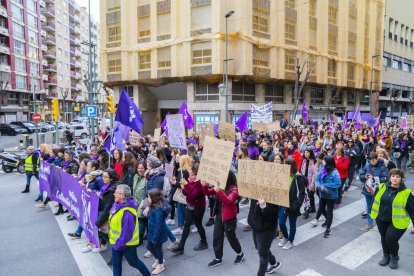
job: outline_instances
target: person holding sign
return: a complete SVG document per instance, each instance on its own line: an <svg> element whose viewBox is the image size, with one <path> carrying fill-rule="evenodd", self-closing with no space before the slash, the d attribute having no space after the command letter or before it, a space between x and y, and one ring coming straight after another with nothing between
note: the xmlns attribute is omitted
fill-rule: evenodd
<svg viewBox="0 0 414 276"><path fill-rule="evenodd" d="M209 188L206 182L202 182L204 194L208 196L216 195L219 200L215 205L217 208L215 211L215 217L213 237L213 246L215 255L215 259L208 264L209 267L217 266L222 264L224 234L225 234L233 250L236 252L237 256L234 262L236 264L242 263L244 259L244 254L235 232L237 225L237 201L238 197L237 178L233 171L230 170L228 176L225 188L223 191L218 183L214 188Z"/></svg>

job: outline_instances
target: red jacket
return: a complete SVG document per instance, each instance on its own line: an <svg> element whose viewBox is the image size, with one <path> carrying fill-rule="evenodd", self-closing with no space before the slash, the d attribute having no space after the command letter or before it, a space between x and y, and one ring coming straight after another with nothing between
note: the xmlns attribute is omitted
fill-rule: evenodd
<svg viewBox="0 0 414 276"><path fill-rule="evenodd" d="M215 195L222 201L222 221L227 221L237 217L237 207L236 203L238 196L238 188L235 186L231 187L227 194L222 190L216 193L214 189L215 188L210 188L206 185L204 186L202 186L202 187L204 194L208 196Z"/></svg>
<svg viewBox="0 0 414 276"><path fill-rule="evenodd" d="M348 176L348 171L350 163L350 161L349 157L345 156L345 157L336 156L335 155L334 160L335 158L336 168L338 171L341 179L349 177Z"/></svg>
<svg viewBox="0 0 414 276"><path fill-rule="evenodd" d="M302 156L299 150L297 149L295 149L292 155L292 157L295 161L297 165L297 168L300 168L301 166L302 160ZM288 158L288 149L286 149L285 153L285 157Z"/></svg>
<svg viewBox="0 0 414 276"><path fill-rule="evenodd" d="M194 181L195 179L194 177L190 177L188 181L188 184L184 186L184 190L183 191L186 196L187 203L198 209L207 207L206 206L206 202L201 183L200 181Z"/></svg>
<svg viewBox="0 0 414 276"><path fill-rule="evenodd" d="M122 162L118 162L114 164L114 169L117 173L119 177L119 179L121 179L122 171L122 167L123 163Z"/></svg>

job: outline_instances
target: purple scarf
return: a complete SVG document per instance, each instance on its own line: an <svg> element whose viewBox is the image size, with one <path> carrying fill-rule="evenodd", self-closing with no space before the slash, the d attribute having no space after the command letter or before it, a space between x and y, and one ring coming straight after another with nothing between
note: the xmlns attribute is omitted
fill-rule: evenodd
<svg viewBox="0 0 414 276"><path fill-rule="evenodd" d="M64 169L68 168L66 167L72 162L70 161L63 161L62 164L62 168Z"/></svg>
<svg viewBox="0 0 414 276"><path fill-rule="evenodd" d="M80 179L79 180L83 178L85 176L86 172L82 172L78 174L78 178L76 179Z"/></svg>
<svg viewBox="0 0 414 276"><path fill-rule="evenodd" d="M111 183L107 183L109 184L105 184L101 187L100 192L100 196L102 199L102 197L108 189Z"/></svg>
<svg viewBox="0 0 414 276"><path fill-rule="evenodd" d="M322 181L324 181L326 176L328 175L328 172L325 167L321 170L321 177Z"/></svg>
<svg viewBox="0 0 414 276"><path fill-rule="evenodd" d="M321 148L314 148L313 151L315 155L316 156L319 152L320 154Z"/></svg>
<svg viewBox="0 0 414 276"><path fill-rule="evenodd" d="M93 160L97 161L99 157L99 155L95 155L97 156L92 156L92 160Z"/></svg>
<svg viewBox="0 0 414 276"><path fill-rule="evenodd" d="M406 140L402 139L404 140L399 140L400 142L400 147L402 151L403 149L403 152L406 148Z"/></svg>

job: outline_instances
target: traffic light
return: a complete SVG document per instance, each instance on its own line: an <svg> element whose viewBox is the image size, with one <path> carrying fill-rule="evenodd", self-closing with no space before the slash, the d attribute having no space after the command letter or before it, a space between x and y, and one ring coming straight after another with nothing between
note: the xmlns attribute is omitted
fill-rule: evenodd
<svg viewBox="0 0 414 276"><path fill-rule="evenodd" d="M52 120L56 122L60 121L59 120L59 100L57 98L53 98L55 99L52 99Z"/></svg>
<svg viewBox="0 0 414 276"><path fill-rule="evenodd" d="M107 109L110 114L114 114L115 113L115 109L113 96L106 96Z"/></svg>

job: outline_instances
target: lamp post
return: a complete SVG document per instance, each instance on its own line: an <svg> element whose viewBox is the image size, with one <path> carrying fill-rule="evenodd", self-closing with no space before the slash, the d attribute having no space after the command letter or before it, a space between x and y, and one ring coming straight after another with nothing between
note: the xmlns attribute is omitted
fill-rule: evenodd
<svg viewBox="0 0 414 276"><path fill-rule="evenodd" d="M36 86L33 82L34 75L32 73L31 78L31 88L33 96L32 98L33 112L33 116L36 112L36 100L35 98ZM37 122L35 123L36 129L36 148L40 147L39 146L39 133L38 124ZM30 116L30 111L29 114Z"/></svg>
<svg viewBox="0 0 414 276"><path fill-rule="evenodd" d="M369 94L370 102L370 113L372 114L373 107L372 94L373 83L374 71L374 59L380 56L380 55L376 54L378 55L373 55L371 58L371 64L372 62L371 71L371 75L370 90ZM375 113L374 115L376 115Z"/></svg>

